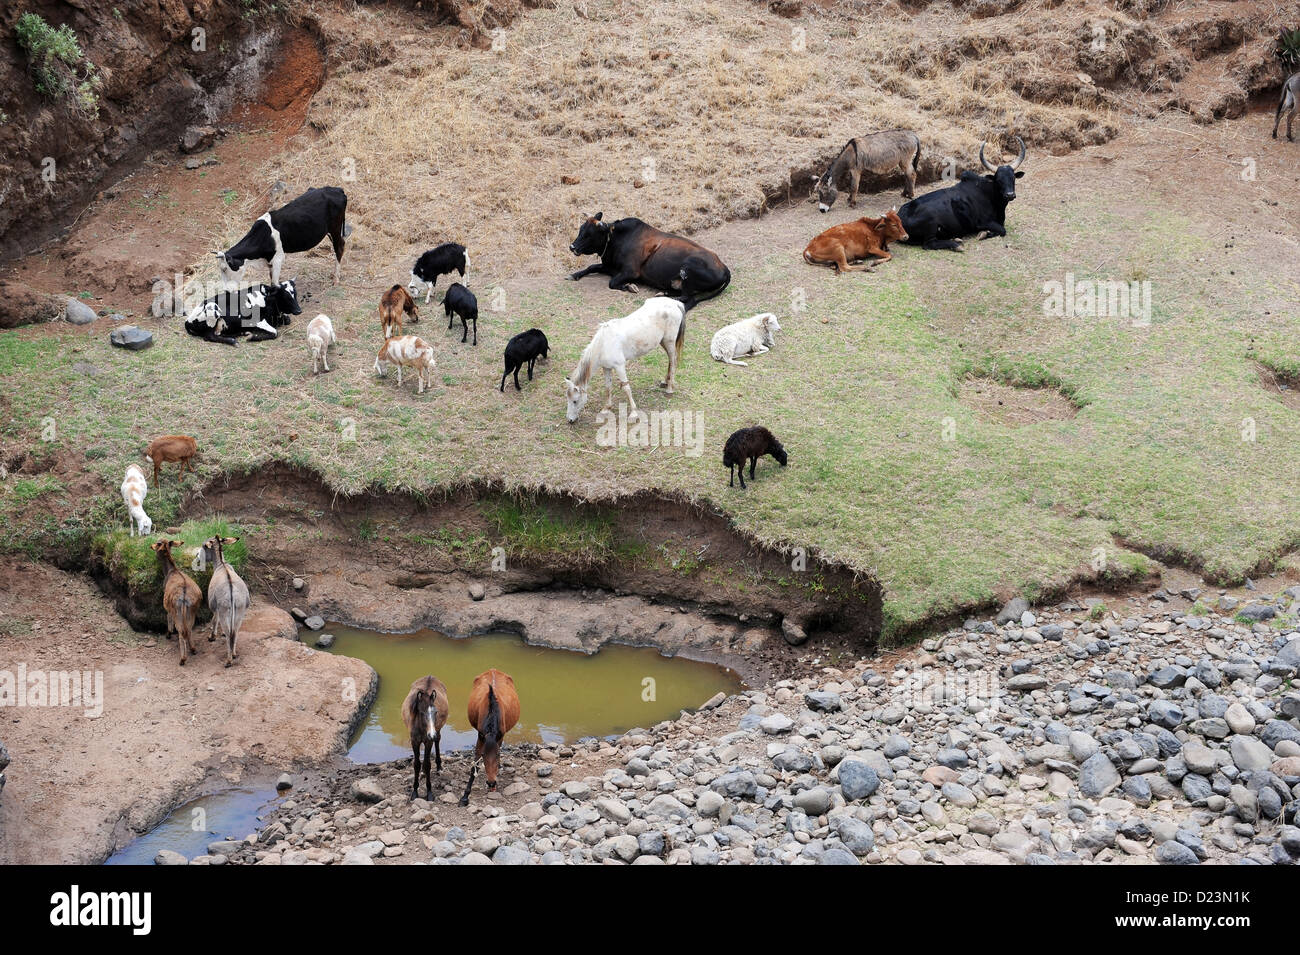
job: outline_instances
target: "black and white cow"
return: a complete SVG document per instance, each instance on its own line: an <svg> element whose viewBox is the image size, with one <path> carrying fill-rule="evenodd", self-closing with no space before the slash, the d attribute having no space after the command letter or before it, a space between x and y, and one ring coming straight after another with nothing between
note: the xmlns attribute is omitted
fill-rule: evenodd
<svg viewBox="0 0 1300 955"><path fill-rule="evenodd" d="M236 345L238 336L248 335L251 342L278 338L278 328L289 324L292 315L301 314L294 281L286 281L276 285L262 285L223 291L195 307L187 316L184 324L187 332L210 342Z"/></svg>
<svg viewBox="0 0 1300 955"><path fill-rule="evenodd" d="M329 236L336 259L334 285L339 283L347 229L345 221L347 198L342 188L329 186L311 189L282 207L264 214L253 225L245 236L225 252L215 252L225 282L235 285L241 272L248 263L264 262L269 269L272 286L280 283L280 271L286 254L309 251Z"/></svg>
<svg viewBox="0 0 1300 955"><path fill-rule="evenodd" d="M469 260L464 245L448 242L422 254L413 267L408 290L412 297L418 297L423 284L427 303L431 296L438 278L442 275L457 271L462 279L469 269Z"/></svg>

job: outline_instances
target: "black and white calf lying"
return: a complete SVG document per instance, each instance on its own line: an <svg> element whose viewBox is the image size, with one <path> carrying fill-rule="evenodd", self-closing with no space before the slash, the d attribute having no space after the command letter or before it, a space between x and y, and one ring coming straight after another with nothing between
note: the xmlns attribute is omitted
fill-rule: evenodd
<svg viewBox="0 0 1300 955"><path fill-rule="evenodd" d="M251 342L278 338L278 329L290 323L292 315L301 314L294 281L286 281L274 286L264 284L245 288L222 291L193 309L186 317L185 328L187 332L210 342L237 345L237 336L248 335Z"/></svg>
<svg viewBox="0 0 1300 955"><path fill-rule="evenodd" d="M225 252L215 252L225 281L229 284L236 283L238 274L250 263L263 262L269 268L271 285L280 284L280 271L286 254L309 251L329 236L336 259L334 285L339 283L346 236L349 231L345 222L347 199L343 189L329 186L310 189L281 208L269 211L258 219L243 238Z"/></svg>
<svg viewBox="0 0 1300 955"><path fill-rule="evenodd" d="M413 267L408 290L412 297L418 297L423 284L427 303L430 299L437 280L440 276L455 271L464 279L469 267L469 260L464 246L456 243L444 243L422 254Z"/></svg>

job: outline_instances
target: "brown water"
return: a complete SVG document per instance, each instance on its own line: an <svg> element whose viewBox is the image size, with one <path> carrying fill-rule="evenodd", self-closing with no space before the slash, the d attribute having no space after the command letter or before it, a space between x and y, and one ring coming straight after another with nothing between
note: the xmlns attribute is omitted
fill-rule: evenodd
<svg viewBox="0 0 1300 955"><path fill-rule="evenodd" d="M348 751L355 762L378 762L411 755L409 740L399 710L413 680L432 673L447 686L451 707L440 745L444 752L473 747L476 737L466 717L467 698L474 677L492 666L513 676L521 701L521 721L506 740L552 743L615 735L635 727L646 727L696 708L720 691L731 693L743 688L734 672L724 667L662 655L655 649L608 645L594 655L527 645L517 635L493 634L458 640L428 629L409 634L388 634L329 623L323 632L336 636L331 652L366 660L381 676L378 696Z"/></svg>

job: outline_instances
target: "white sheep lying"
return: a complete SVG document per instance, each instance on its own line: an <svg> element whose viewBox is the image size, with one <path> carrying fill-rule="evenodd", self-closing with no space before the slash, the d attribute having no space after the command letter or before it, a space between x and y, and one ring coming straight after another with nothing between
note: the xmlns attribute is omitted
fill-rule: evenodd
<svg viewBox="0 0 1300 955"><path fill-rule="evenodd" d="M712 359L733 365L746 366L746 362L735 360L742 356L763 354L775 344L774 333L781 330L776 316L771 313L762 313L719 329L711 339L710 352Z"/></svg>
<svg viewBox="0 0 1300 955"><path fill-rule="evenodd" d="M322 365L326 373L330 371L327 360L327 354L329 346L337 342L331 320L324 314L319 314L307 325L307 339L313 359L313 374L318 374Z"/></svg>
<svg viewBox="0 0 1300 955"><path fill-rule="evenodd" d="M121 489L122 496L128 510L132 537L138 532L141 537L152 533L153 527L152 521L143 509L143 502L147 494L147 483L142 469L134 463L127 467Z"/></svg>

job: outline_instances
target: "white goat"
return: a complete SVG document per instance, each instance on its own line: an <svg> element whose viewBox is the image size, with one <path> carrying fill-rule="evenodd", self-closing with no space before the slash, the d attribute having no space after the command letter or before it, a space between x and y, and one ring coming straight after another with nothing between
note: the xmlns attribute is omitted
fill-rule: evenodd
<svg viewBox="0 0 1300 955"><path fill-rule="evenodd" d="M326 372L330 371L327 360L328 347L332 344L336 344L337 340L331 320L324 314L319 314L307 325L307 339L313 359L313 373L318 375L321 365Z"/></svg>
<svg viewBox="0 0 1300 955"><path fill-rule="evenodd" d="M152 520L143 509L143 502L147 494L147 481L141 468L132 463L126 469L121 489L122 496L128 510L131 536L143 536L152 533L153 527Z"/></svg>
<svg viewBox="0 0 1300 955"><path fill-rule="evenodd" d="M746 362L735 360L742 356L763 354L775 345L774 333L781 329L775 314L763 313L718 329L711 340L710 353L713 359L732 365L747 366Z"/></svg>

